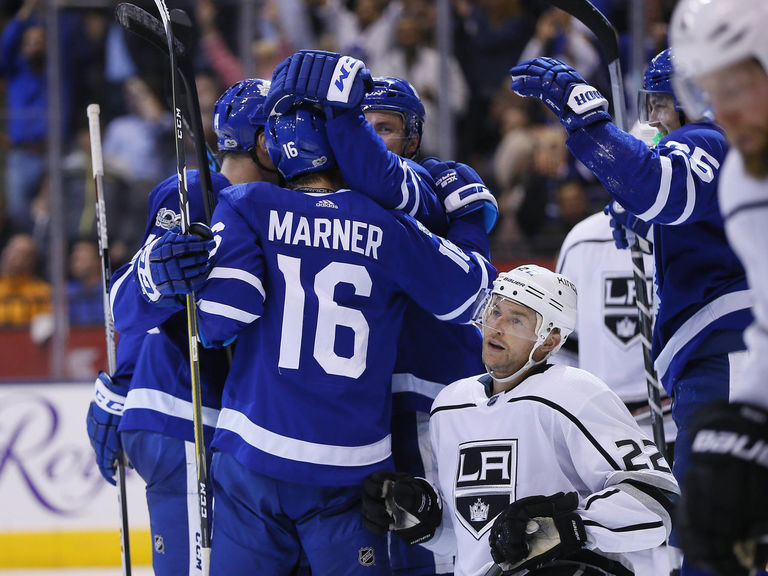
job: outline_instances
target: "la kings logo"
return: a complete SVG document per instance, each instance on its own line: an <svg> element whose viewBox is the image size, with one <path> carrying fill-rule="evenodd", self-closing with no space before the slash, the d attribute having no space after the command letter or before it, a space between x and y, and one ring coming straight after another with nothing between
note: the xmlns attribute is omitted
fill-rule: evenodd
<svg viewBox="0 0 768 576"><path fill-rule="evenodd" d="M459 454L454 495L458 518L464 527L478 540L490 529L495 519L515 498L515 482L517 463L517 439L461 443L459 447Z"/></svg>
<svg viewBox="0 0 768 576"><path fill-rule="evenodd" d="M608 331L626 348L632 345L640 333L640 327L636 305L635 281L631 273L620 272L610 272L603 276L603 306L604 324ZM647 294L651 294L652 283L650 278L648 278Z"/></svg>

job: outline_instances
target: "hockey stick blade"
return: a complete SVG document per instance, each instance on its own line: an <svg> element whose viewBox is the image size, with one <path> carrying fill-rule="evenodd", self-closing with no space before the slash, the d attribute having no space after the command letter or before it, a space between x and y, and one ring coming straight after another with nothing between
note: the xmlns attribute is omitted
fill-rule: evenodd
<svg viewBox="0 0 768 576"><path fill-rule="evenodd" d="M619 49L618 38L615 29L606 16L590 3L582 0L550 0L550 4L566 12L575 17L587 26L596 36L605 53L608 62L613 62L619 58Z"/></svg>
<svg viewBox="0 0 768 576"><path fill-rule="evenodd" d="M115 10L116 19L124 29L137 35L168 55L168 47L167 40L164 29L161 22L153 15L136 5L129 3L119 3ZM184 45L180 41L175 39L174 44L174 50L177 57L182 58L186 57L186 50Z"/></svg>

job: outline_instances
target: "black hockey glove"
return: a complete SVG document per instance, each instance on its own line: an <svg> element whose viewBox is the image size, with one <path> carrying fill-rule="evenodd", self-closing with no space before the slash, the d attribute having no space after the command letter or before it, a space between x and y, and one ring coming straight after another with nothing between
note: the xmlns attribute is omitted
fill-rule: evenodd
<svg viewBox="0 0 768 576"><path fill-rule="evenodd" d="M407 544L419 544L431 539L440 523L442 514L440 501L436 492L426 480L414 477L409 474L381 471L369 475L363 482L364 493L362 505L363 525L374 533L383 534L390 530Z"/></svg>
<svg viewBox="0 0 768 576"><path fill-rule="evenodd" d="M688 471L684 480L678 522L681 545L685 555L692 563L719 574L747 574L750 568L764 568L768 559L768 433L768 411L753 405L719 402L705 406L697 415L692 424L692 452Z"/></svg>
<svg viewBox="0 0 768 576"><path fill-rule="evenodd" d="M494 521L489 538L492 558L505 572L512 571L516 572L536 567L551 560L565 557L581 549L586 544L586 534L582 520L575 511L578 506L578 495L574 492L565 493L561 492L550 496L534 496L521 499L509 505Z"/></svg>

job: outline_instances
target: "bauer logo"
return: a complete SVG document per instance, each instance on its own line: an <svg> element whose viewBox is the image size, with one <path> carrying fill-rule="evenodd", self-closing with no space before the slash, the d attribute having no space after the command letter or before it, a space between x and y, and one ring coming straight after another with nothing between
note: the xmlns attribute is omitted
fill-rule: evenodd
<svg viewBox="0 0 768 576"><path fill-rule="evenodd" d="M575 86L568 98L568 106L578 114L601 107L607 107L607 102L598 90L586 84Z"/></svg>
<svg viewBox="0 0 768 576"><path fill-rule="evenodd" d="M459 454L455 486L455 506L460 522L475 539L480 539L491 527L495 519L515 498L515 484L517 460L517 439L463 443L459 445Z"/></svg>
<svg viewBox="0 0 768 576"><path fill-rule="evenodd" d="M605 274L603 278L603 288L602 301L604 326L620 346L627 347L632 346L639 337L640 331L636 303L634 278L631 273L614 272ZM651 283L650 277L648 281L649 287Z"/></svg>

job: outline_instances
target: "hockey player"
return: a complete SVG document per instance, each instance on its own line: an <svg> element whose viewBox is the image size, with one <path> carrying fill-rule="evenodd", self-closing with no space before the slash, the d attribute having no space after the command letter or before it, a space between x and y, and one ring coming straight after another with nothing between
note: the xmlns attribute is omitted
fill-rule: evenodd
<svg viewBox="0 0 768 576"><path fill-rule="evenodd" d="M634 277L631 260L627 251L619 248L628 248L625 229L617 231L610 226L610 216L602 211L588 217L574 226L563 241L557 261L556 272L572 280L579 288L576 327L552 361L581 368L603 380L623 401L645 434L653 439L644 361L634 287ZM636 554L634 561L636 574L670 574L670 553L666 546ZM676 431L671 415L671 401L665 394L662 400L665 437L668 441L666 458L671 463ZM643 256L645 271L650 281L653 275L653 258L647 254ZM641 555L647 556L646 563L642 561Z"/></svg>
<svg viewBox="0 0 768 576"><path fill-rule="evenodd" d="M558 350L576 323L576 291L569 279L532 264L499 275L479 319L483 332L482 360L488 372L457 381L441 391L432 407L430 425L436 484L402 473L378 472L365 480L364 521L375 532L391 530L403 540L437 549L458 544L456 576L484 574L494 560L507 570L554 576L585 574L632 575L634 553L663 543L671 527L670 512L678 491L673 475L656 447L642 432L616 395L598 378L580 369L546 363L547 358Z"/></svg>
<svg viewBox="0 0 768 576"><path fill-rule="evenodd" d="M768 4L763 0L684 0L676 6L669 31L676 56L675 85L686 113L694 118L709 113L724 127L732 145L722 170L719 199L729 241L744 265L754 298L753 307L755 321L744 334L750 352L741 378L736 381L731 396L732 405L716 404L705 407L697 423L689 474L683 486L683 503L681 507L681 539L686 556L720 574L746 574L748 569L765 569L768 556L765 545L768 528L768 461L764 456L768 438L768 289L768 266L764 252L768 242L768 34ZM712 443L713 439L734 439L736 443Z"/></svg>
<svg viewBox="0 0 768 576"><path fill-rule="evenodd" d="M438 182L443 196L453 191L453 202L447 205L449 219L477 210L482 212L489 232L495 222L497 213L496 201L475 172L467 166L456 163L441 164L435 159L426 159L423 167L412 160L418 153L425 116L424 108L416 92L408 82L401 78L382 77L373 79L372 90L363 97L362 110L343 109L331 115L326 124L329 142L347 185L366 194L384 207L408 212L435 233L445 235L447 221L442 203L436 202L435 184L425 167L450 174ZM480 359L481 338L476 326L441 322L415 304L409 303L404 316L393 379L392 451L396 470L422 476L429 465L428 416L430 407L440 389L457 378L473 375L483 368ZM299 81L298 71L328 66L340 59L341 55L319 51L301 51L279 66L269 101L281 98L280 85L290 86L295 96L314 97L317 93L316 83ZM453 572L453 553L437 558L427 549L406 546L396 539L390 543L389 551L393 572L415 576ZM473 249L489 259L488 236L482 236ZM283 79L279 81L281 66L287 69ZM458 185L467 182L475 184L474 188Z"/></svg>
<svg viewBox="0 0 768 576"><path fill-rule="evenodd" d="M670 109L669 103L677 104L671 86L672 61L668 50L654 57L643 80L649 116L654 116L664 136L654 149L615 126L606 111L607 101L572 68L556 60L540 57L511 68L511 89L521 95L538 97L553 111L568 131L567 147L576 157L594 172L615 200L637 219L654 224L655 281L659 306L654 327L652 353L658 377L673 400L672 414L678 429L675 448L674 469L678 482L684 478L690 456L692 415L705 403L716 400L728 401L729 387L744 360L743 329L751 322L750 297L743 268L726 241L723 221L717 203L718 172L728 148L722 130L709 120L689 121L679 107ZM684 561L682 575L694 574Z"/></svg>
<svg viewBox="0 0 768 576"><path fill-rule="evenodd" d="M262 183L231 187L221 195L213 219L216 238L209 279L199 291L198 324L202 341L217 346L237 337L233 363L226 382L213 447L212 479L216 496L211 563L211 574L289 574L303 545L314 574L341 574L390 572L385 539L364 531L360 518L360 482L368 473L390 467L390 382L401 318L408 295L446 321L467 321L475 299L488 285L494 268L478 254L466 254L454 244L430 233L408 215L384 210L364 195L343 188L318 107L286 100L273 109L268 122L270 156L287 183L287 189ZM326 86L338 86L348 107L359 106L364 89L360 66L330 72ZM485 233L480 218L472 213L452 221L448 236L458 241ZM164 301L171 309L179 306L173 293L186 287L166 283ZM328 93L324 92L318 105L328 109ZM158 315L168 311L157 306Z"/></svg>
<svg viewBox="0 0 768 576"><path fill-rule="evenodd" d="M149 219L146 225L143 246L133 260L115 272L110 293L116 327L120 334L118 356L132 357L136 364L129 390L127 380L118 378L115 384L104 372L97 378L95 399L89 408L88 429L100 469L107 480L114 484L114 461L124 450L131 463L147 485L146 493L153 541L153 570L157 576L200 573L198 535L200 526L193 430L186 318L185 311L175 314L159 325L154 305L150 301L156 294L141 293L142 264L153 259L153 255L169 249L179 250L184 245L167 243L164 233L179 223L177 179L174 175L157 186L149 195ZM215 194L229 185L257 180L278 180L264 143L264 127L266 120L263 105L270 82L258 79L247 79L230 87L214 105L214 123L223 170L211 175ZM224 350L200 350L200 362L205 442L210 442L221 401L221 389L229 366ZM191 219L203 220L204 214L198 171L192 170L187 173ZM196 280L187 280L193 287Z"/></svg>

